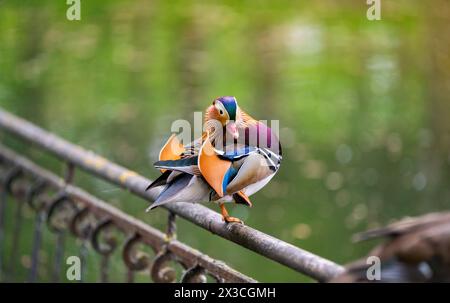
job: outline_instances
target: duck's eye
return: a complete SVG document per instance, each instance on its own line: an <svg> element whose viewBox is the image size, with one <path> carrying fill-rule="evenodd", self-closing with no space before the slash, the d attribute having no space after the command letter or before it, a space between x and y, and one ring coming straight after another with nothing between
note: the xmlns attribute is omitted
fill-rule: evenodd
<svg viewBox="0 0 450 303"><path fill-rule="evenodd" d="M220 115L223 115L223 110L220 109L219 111Z"/></svg>

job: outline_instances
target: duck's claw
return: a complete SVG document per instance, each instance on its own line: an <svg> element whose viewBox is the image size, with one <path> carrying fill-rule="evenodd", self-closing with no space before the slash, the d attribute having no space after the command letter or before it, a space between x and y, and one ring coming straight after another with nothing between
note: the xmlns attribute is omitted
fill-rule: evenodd
<svg viewBox="0 0 450 303"><path fill-rule="evenodd" d="M233 217L229 215L226 209L224 204L223 203L221 204L220 205L222 215L222 219L227 223L237 223L244 224L244 222L238 218Z"/></svg>
<svg viewBox="0 0 450 303"><path fill-rule="evenodd" d="M237 223L244 224L244 222L238 218L230 216L223 216L223 221L225 221L227 223Z"/></svg>

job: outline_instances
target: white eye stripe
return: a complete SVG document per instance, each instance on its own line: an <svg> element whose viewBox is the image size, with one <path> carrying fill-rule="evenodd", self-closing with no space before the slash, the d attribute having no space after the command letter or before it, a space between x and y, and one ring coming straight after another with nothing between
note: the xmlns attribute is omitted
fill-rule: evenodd
<svg viewBox="0 0 450 303"><path fill-rule="evenodd" d="M218 102L215 105L216 108L222 116L224 113L225 115L226 111L222 103Z"/></svg>

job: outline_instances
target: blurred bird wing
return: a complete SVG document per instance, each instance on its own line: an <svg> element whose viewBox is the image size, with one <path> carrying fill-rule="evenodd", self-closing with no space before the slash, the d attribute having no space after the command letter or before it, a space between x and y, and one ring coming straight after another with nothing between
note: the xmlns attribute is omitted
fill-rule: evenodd
<svg viewBox="0 0 450 303"><path fill-rule="evenodd" d="M353 240L356 242L367 240L375 238L386 237L393 237L402 235L406 233L414 232L417 230L421 230L439 224L446 222L450 222L450 212L444 212L442 213L431 213L423 216L406 218L382 228L374 229L357 234L353 236Z"/></svg>
<svg viewBox="0 0 450 303"><path fill-rule="evenodd" d="M203 144L200 149L199 153L198 162L199 168L202 175L209 185L215 190L219 197L224 197L224 188L223 184L227 174L231 166L231 162L220 158L217 150L215 150L211 143L209 139L209 134L207 133Z"/></svg>

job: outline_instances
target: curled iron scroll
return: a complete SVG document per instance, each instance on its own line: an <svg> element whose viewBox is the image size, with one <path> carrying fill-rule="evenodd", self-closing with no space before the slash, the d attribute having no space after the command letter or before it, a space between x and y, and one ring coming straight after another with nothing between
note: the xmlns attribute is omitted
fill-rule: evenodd
<svg viewBox="0 0 450 303"><path fill-rule="evenodd" d="M68 228L70 223L70 219L77 210L77 207L74 201L64 193L59 193L50 204L48 209L47 216L47 223L48 227L52 232L57 233L61 232Z"/></svg>
<svg viewBox="0 0 450 303"><path fill-rule="evenodd" d="M43 180L39 180L29 187L26 193L26 201L27 203L33 210L38 211L43 209L45 203L37 204L36 197L44 191L47 187L47 183Z"/></svg>
<svg viewBox="0 0 450 303"><path fill-rule="evenodd" d="M110 232L112 227L116 227L115 226L112 220L107 218L100 221L94 228L91 235L91 243L95 251L99 253L103 257L101 258L100 271L101 275L99 280L104 283L108 282L109 260L110 256L116 248L118 244L116 239L114 235Z"/></svg>
<svg viewBox="0 0 450 303"><path fill-rule="evenodd" d="M112 219L104 219L98 223L95 227L92 232L91 238L91 242L93 247L99 254L104 255L110 255L114 251L117 246L117 240L113 235L109 233L105 233L104 241L101 240L101 234L106 231L114 225Z"/></svg>
<svg viewBox="0 0 450 303"><path fill-rule="evenodd" d="M21 168L17 166L14 166L6 175L3 181L5 190L10 194L12 194L12 185L14 181L18 178L22 176L23 172Z"/></svg>
<svg viewBox="0 0 450 303"><path fill-rule="evenodd" d="M149 267L150 263L149 256L141 251L136 251L136 245L142 242L141 235L135 233L127 239L122 252L122 256L125 264L129 270L134 271L138 271L143 270Z"/></svg>
<svg viewBox="0 0 450 303"><path fill-rule="evenodd" d="M185 272L181 278L181 283L206 283L207 281L206 272L204 268L197 264L190 268Z"/></svg>
<svg viewBox="0 0 450 303"><path fill-rule="evenodd" d="M177 275L176 270L171 263L175 260L174 256L165 246L155 257L153 261L152 266L150 271L152 280L156 283L173 283L177 281Z"/></svg>
<svg viewBox="0 0 450 303"><path fill-rule="evenodd" d="M175 283L177 280L177 271L174 265L179 264L184 269L188 268L187 264L183 261L177 258L177 256L169 250L168 246L166 243L158 253L153 260L152 265L150 271L152 280L156 283Z"/></svg>
<svg viewBox="0 0 450 303"><path fill-rule="evenodd" d="M77 237L84 240L88 239L90 233L92 229L91 223L89 220L89 209L86 207L78 210L75 214L70 222L69 227L70 231Z"/></svg>

